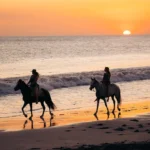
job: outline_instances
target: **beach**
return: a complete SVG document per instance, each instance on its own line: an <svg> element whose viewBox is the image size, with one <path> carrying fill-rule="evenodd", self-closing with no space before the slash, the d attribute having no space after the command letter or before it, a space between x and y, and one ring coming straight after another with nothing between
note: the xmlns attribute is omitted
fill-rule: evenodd
<svg viewBox="0 0 150 150"><path fill-rule="evenodd" d="M1 149L6 150L12 149L25 150L38 149L42 150L51 149L72 148L76 148L85 145L100 145L106 143L124 142L126 143L150 141L150 113L150 106L149 101L145 101L141 103L125 104L122 108L121 114L116 111L115 114L110 114L109 118L104 107L99 110L97 117L93 116L94 107L93 109L68 111L56 111L54 118L50 120L48 112L45 114L44 121L38 117L41 114L35 114L32 120L25 119L24 117L17 117L6 119L1 119L0 124L1 129L0 136L0 145Z"/></svg>
<svg viewBox="0 0 150 150"><path fill-rule="evenodd" d="M1 0L0 5L0 150L104 150L150 150L150 8L150 0L49 0Z"/></svg>
<svg viewBox="0 0 150 150"><path fill-rule="evenodd" d="M111 145L116 144L120 145L127 144L145 145L149 146L150 136L150 91L150 66L149 36L131 36L128 38L120 36L81 36L71 37L0 37L0 48L1 52L0 59L1 64L0 85L0 149L5 150L38 150L61 149L84 149L89 147L97 149L98 147L105 148L105 144ZM51 118L46 104L46 110L44 118L40 118L42 111L40 103L33 105L33 116L30 120L30 109L28 105L25 109L28 117L24 117L21 109L23 105L22 95L20 91L13 91L19 79L22 79L26 84L29 80L32 69L36 69L40 73L40 77L38 83L41 87L48 90L54 103L57 108L53 112L55 117ZM103 68L109 65L111 72L111 82L120 87L122 100L120 113L116 108L114 115L111 113L113 108L113 103L110 96L108 104L110 115L105 114L107 113L103 100L101 100L97 116L94 116L96 106L95 97L95 90L91 91L89 89L91 82L91 78L96 78L100 83L104 73Z"/></svg>

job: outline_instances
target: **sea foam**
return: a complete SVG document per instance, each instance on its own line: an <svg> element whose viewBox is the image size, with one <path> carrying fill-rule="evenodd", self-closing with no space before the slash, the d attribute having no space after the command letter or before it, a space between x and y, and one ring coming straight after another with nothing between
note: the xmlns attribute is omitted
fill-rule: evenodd
<svg viewBox="0 0 150 150"><path fill-rule="evenodd" d="M93 72L84 72L78 73L62 74L46 76L41 76L38 83L39 83L40 86L47 89L47 90L51 90L55 89L71 87L77 86L90 85L90 83L91 77L95 77L98 81L101 81L104 72L102 71L95 71ZM150 67L144 67L140 68L135 68L119 69L115 69L111 70L111 74L112 74L111 78L111 82L113 83L120 82L126 82L140 80L145 80L150 79ZM18 93L19 92L14 92L14 88L18 80L21 79L25 81L26 82L28 82L29 78L29 76L25 76L26 77L3 78L1 78L0 81L0 96L5 95Z"/></svg>

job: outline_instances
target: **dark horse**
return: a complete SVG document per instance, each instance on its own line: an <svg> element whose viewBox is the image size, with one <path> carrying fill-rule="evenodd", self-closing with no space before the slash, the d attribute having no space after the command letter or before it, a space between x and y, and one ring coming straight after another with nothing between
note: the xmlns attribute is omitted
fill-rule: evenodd
<svg viewBox="0 0 150 150"><path fill-rule="evenodd" d="M24 116L27 117L27 116L24 111L24 109L28 103L30 105L30 109L31 113L30 119L31 119L33 115L32 110L32 103L36 102L35 99L35 98L36 97L32 96L32 92L30 88L25 82L20 79L19 80L17 83L17 84L14 89L15 91L20 90L21 90L21 92L23 96L24 106L23 104L22 111ZM51 109L53 110L55 109L55 105L52 101L51 97L48 91L42 88L41 87L40 93L38 99L42 106L43 110L43 112L41 116L39 117L43 118L45 110L45 107L44 102L46 103L49 108L49 111L52 118L53 116L53 112L52 114Z"/></svg>
<svg viewBox="0 0 150 150"><path fill-rule="evenodd" d="M111 97L113 101L114 107L112 113L116 112L115 111L115 101L114 96L116 99L118 104L117 107L120 112L121 109L119 107L121 103L121 95L120 88L115 84L111 84L109 85L108 96L106 96L106 88L104 84L98 82L95 78L91 78L91 82L90 89L91 91L94 87L96 90L96 97L97 105L96 112L93 114L96 115L98 111L99 103L100 99L103 99L106 107L107 109L107 114L109 114L109 110L107 104L106 99L104 98L108 97L112 96Z"/></svg>

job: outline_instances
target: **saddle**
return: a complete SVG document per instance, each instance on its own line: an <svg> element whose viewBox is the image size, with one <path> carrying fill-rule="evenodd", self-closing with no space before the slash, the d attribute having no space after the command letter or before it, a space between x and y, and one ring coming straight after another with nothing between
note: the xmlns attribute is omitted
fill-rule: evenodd
<svg viewBox="0 0 150 150"><path fill-rule="evenodd" d="M31 96L35 96L36 92L37 92L38 93L38 97L42 92L42 91L39 85L37 83L37 85L33 87L31 86L30 85L31 92ZM37 90L37 91L36 91L36 90Z"/></svg>

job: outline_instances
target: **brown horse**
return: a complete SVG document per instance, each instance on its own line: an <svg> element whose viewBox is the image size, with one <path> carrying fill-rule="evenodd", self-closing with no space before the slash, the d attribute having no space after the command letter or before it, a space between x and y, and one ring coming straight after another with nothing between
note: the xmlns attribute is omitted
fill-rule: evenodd
<svg viewBox="0 0 150 150"><path fill-rule="evenodd" d="M30 88L25 82L20 79L17 83L17 84L14 89L15 91L20 90L21 90L21 92L23 96L24 106L23 104L22 111L24 116L27 117L27 116L24 111L24 109L28 103L30 105L30 109L31 113L30 119L31 119L33 115L32 110L32 103L35 103L36 101L34 96L32 96L32 92ZM55 105L52 101L51 97L48 91L42 88L40 93L38 99L42 106L43 110L43 112L41 116L39 117L43 118L45 110L45 107L44 102L46 103L49 108L50 115L53 116L53 112L52 114L51 109L53 110L55 109Z"/></svg>

